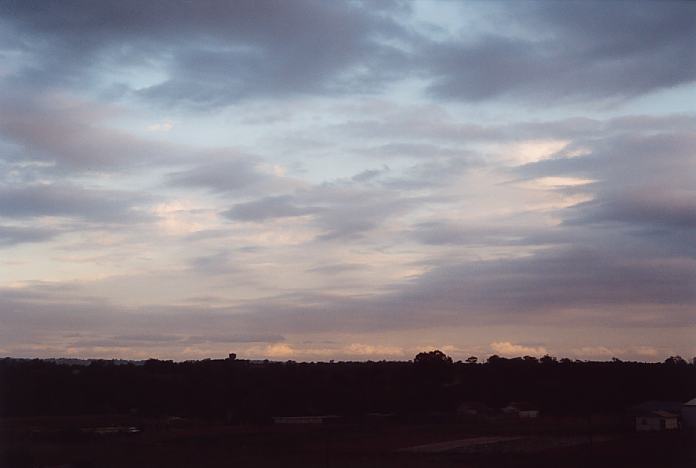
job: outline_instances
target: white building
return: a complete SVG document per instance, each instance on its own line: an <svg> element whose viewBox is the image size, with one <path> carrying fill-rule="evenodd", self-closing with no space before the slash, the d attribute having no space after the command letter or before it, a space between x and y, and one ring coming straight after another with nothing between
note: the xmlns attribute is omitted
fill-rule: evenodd
<svg viewBox="0 0 696 468"><path fill-rule="evenodd" d="M539 410L529 409L531 410L521 410L518 412L518 416L522 419L531 419L538 418L540 413Z"/></svg>
<svg viewBox="0 0 696 468"><path fill-rule="evenodd" d="M665 411L658 411L648 412L636 416L636 431L657 431L674 430L679 429L679 415Z"/></svg>
<svg viewBox="0 0 696 468"><path fill-rule="evenodd" d="M540 411L528 403L524 402L513 402L500 410L505 414L510 415L515 415L522 419L534 419L539 417Z"/></svg>

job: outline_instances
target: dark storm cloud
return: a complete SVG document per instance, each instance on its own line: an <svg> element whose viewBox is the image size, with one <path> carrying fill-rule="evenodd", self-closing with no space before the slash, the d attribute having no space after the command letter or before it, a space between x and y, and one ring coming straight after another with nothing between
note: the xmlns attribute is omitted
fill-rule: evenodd
<svg viewBox="0 0 696 468"><path fill-rule="evenodd" d="M136 1L73 2L3 2L0 12L4 24L14 36L7 47L19 51L31 58L16 78L40 82L75 84L95 77L91 74L121 65L148 67L155 65L164 68L169 76L162 82L136 92L140 95L168 103L184 103L209 106L233 102L248 96L272 96L302 93L341 92L351 90L373 90L381 78L392 75L394 66L403 60L398 50L381 40L407 37L407 32L387 14L404 12L403 6L383 4L380 12L368 5L345 2L300 1L296 2L242 0L234 2Z"/></svg>
<svg viewBox="0 0 696 468"><path fill-rule="evenodd" d="M136 210L137 206L149 201L150 197L141 194L117 191L89 189L69 185L47 184L11 186L13 185L0 186L0 216L15 219L20 219L47 216L67 217L96 222L121 223L144 221L151 219L150 215L145 212Z"/></svg>
<svg viewBox="0 0 696 468"><path fill-rule="evenodd" d="M501 96L511 96L548 103L560 100L615 98L622 99L691 82L696 79L696 59L691 45L696 42L696 5L691 2L617 2L549 2L505 4L499 21L503 24L511 24L526 31L514 38L507 30L505 34L481 36L471 40L451 41L430 44L424 57L435 78L429 90L440 98L480 101Z"/></svg>

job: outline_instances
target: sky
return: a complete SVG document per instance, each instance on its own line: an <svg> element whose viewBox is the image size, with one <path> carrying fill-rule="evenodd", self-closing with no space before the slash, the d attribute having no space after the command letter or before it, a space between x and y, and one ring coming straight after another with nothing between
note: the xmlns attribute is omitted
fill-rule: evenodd
<svg viewBox="0 0 696 468"><path fill-rule="evenodd" d="M0 356L148 359L224 358L232 351L242 358L281 360L409 360L419 351L439 349L456 359L547 354L575 359L660 361L671 355L696 355L696 2L638 1L569 2L323 1L27 1L0 0Z"/></svg>

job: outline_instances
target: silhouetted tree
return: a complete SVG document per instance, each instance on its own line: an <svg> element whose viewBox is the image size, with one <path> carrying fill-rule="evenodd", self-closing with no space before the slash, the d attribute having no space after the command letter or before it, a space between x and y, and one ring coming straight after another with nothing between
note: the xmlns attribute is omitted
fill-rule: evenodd
<svg viewBox="0 0 696 468"><path fill-rule="evenodd" d="M646 400L686 401L696 396L696 367L675 356L661 363L553 361L546 365L538 364L532 359L491 356L486 363L469 364L473 360L457 363L440 351L418 353L413 362L346 362L324 363L273 362L255 363L239 359L232 361L227 359L180 362L154 360L118 365L108 361L93 361L92 365L62 365L40 360L0 359L0 417L127 413L135 410L139 415L220 418L240 422L267 422L274 415L337 414L353 417L372 412L390 412L406 414L428 411L453 411L461 401L479 400L493 407L501 407L512 401L527 401L549 414L587 414L588 410L618 412Z"/></svg>
<svg viewBox="0 0 696 468"><path fill-rule="evenodd" d="M432 351L426 352L421 352L416 355L414 359L414 363L420 365L445 365L453 363L452 358L448 356L440 350L436 350Z"/></svg>
<svg viewBox="0 0 696 468"><path fill-rule="evenodd" d="M497 364L503 362L501 361L505 361L505 358L503 358L495 354L488 357L486 362L489 364Z"/></svg>
<svg viewBox="0 0 696 468"><path fill-rule="evenodd" d="M671 356L667 358L664 362L665 364L672 365L678 365L680 366L687 365L687 363L685 359L678 355L674 356Z"/></svg>
<svg viewBox="0 0 696 468"><path fill-rule="evenodd" d="M557 359L547 354L540 358L539 361L542 364L553 364L557 362Z"/></svg>

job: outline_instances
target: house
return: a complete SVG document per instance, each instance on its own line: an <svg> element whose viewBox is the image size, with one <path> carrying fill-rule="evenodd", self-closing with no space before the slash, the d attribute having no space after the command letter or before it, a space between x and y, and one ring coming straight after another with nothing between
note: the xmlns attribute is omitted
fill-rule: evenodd
<svg viewBox="0 0 696 468"><path fill-rule="evenodd" d="M696 398L686 402L682 405L681 412L681 416L683 425L688 428L696 429Z"/></svg>
<svg viewBox="0 0 696 468"><path fill-rule="evenodd" d="M661 401L653 400L641 403L631 408L631 412L634 418L636 431L657 431L674 430L680 428L680 414L682 406L681 402L669 401Z"/></svg>
<svg viewBox="0 0 696 468"><path fill-rule="evenodd" d="M677 401L655 400L648 400L650 401L645 401L630 408L630 411L635 414L643 413L647 413L655 411L664 411L676 414L680 413L683 403Z"/></svg>
<svg viewBox="0 0 696 468"><path fill-rule="evenodd" d="M659 410L642 414L636 416L636 431L657 431L674 430L679 429L679 415L677 414Z"/></svg>
<svg viewBox="0 0 696 468"><path fill-rule="evenodd" d="M533 409L529 409L525 410L521 410L518 412L518 416L523 419L531 419L538 418L540 413L539 410Z"/></svg>
<svg viewBox="0 0 696 468"><path fill-rule="evenodd" d="M522 419L534 419L539 417L540 411L532 405L526 402L512 402L501 409L502 413L512 416L516 416Z"/></svg>

